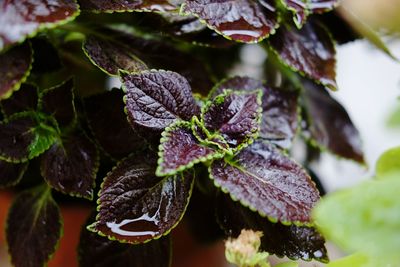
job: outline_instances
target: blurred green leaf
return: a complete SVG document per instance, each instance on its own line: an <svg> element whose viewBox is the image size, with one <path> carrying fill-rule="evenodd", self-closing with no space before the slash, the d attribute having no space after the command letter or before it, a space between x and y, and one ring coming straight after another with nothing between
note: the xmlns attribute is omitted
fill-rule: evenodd
<svg viewBox="0 0 400 267"><path fill-rule="evenodd" d="M400 146L395 148L394 148L387 151L378 159L376 166L376 174L377 178L381 178L381 177L393 172L400 172Z"/></svg>

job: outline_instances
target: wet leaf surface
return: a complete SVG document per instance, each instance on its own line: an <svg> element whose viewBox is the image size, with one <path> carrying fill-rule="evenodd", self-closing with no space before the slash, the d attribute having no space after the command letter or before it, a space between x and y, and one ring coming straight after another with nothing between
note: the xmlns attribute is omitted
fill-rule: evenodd
<svg viewBox="0 0 400 267"><path fill-rule="evenodd" d="M236 148L251 142L257 135L260 128L261 110L261 100L262 94L260 90L256 91L250 92L242 92L228 91L214 98L210 104L205 106L201 116L205 127L211 132L222 136L224 140L228 143L230 147Z"/></svg>
<svg viewBox="0 0 400 267"><path fill-rule="evenodd" d="M161 238L162 239L153 240L145 244L136 245L128 244L123 244L117 241L110 240L106 237L101 236L88 230L84 227L81 233L78 251L79 257L79 267L107 267L112 266L116 267L137 266L170 267L172 248L169 236Z"/></svg>
<svg viewBox="0 0 400 267"><path fill-rule="evenodd" d="M144 11L161 12L165 12L178 11L181 1L177 0L145 0L141 1L129 0L116 0L112 1L104 0L80 0L79 2L82 10L96 12L113 12L136 11Z"/></svg>
<svg viewBox="0 0 400 267"><path fill-rule="evenodd" d="M319 234L315 228L302 226L290 225L284 225L280 223L273 223L244 207L237 202L233 202L227 195L219 194L217 201L216 213L218 222L224 230L226 235L232 237L237 237L240 233L242 229L251 229L257 231L262 231L263 235L261 239L261 250L274 254L280 257L287 257L294 260L302 259L308 261L313 259L324 262L328 261L327 251L325 247L325 239Z"/></svg>
<svg viewBox="0 0 400 267"><path fill-rule="evenodd" d="M72 78L56 86L45 90L40 94L40 98L39 105L41 110L50 115L54 116L60 126L67 126L73 122L76 118L75 108L74 101L74 91L73 93L74 86L74 82Z"/></svg>
<svg viewBox="0 0 400 267"><path fill-rule="evenodd" d="M61 143L57 142L47 151L43 154L41 161L41 172L43 177L52 188L67 194L92 199L94 184L99 163L99 156L95 146L85 135L75 134L64 138Z"/></svg>
<svg viewBox="0 0 400 267"><path fill-rule="evenodd" d="M259 1L240 0L186 0L184 4L183 11L196 16L207 23L207 26L228 38L236 41L252 43L260 41L276 31L275 30L278 26L277 15L275 11L275 2L270 0L263 1L263 5Z"/></svg>
<svg viewBox="0 0 400 267"><path fill-rule="evenodd" d="M135 243L141 243L158 238L169 233L170 230L175 227L182 217L186 209L193 186L193 173L180 173L174 176L158 177L155 174L156 164L156 157L149 154L144 154L140 155L134 155L122 160L105 179L99 194L99 200L98 215L95 223L90 228L109 237L124 242Z"/></svg>
<svg viewBox="0 0 400 267"><path fill-rule="evenodd" d="M354 160L362 164L364 163L364 159L360 135L343 106L335 100L323 86L317 85L311 81L303 80L304 91L303 89L305 110L308 115L308 124L309 138L313 139L320 146L328 149L337 155L345 158Z"/></svg>
<svg viewBox="0 0 400 267"><path fill-rule="evenodd" d="M129 120L134 128L143 129L155 132L160 132L178 119L189 120L198 113L199 109L192 95L190 86L186 79L177 73L169 71L163 71L151 70L153 71L143 72L139 74L128 74L122 73L122 78L123 86L126 92L126 107Z"/></svg>
<svg viewBox="0 0 400 267"><path fill-rule="evenodd" d="M22 178L27 168L28 164L29 163L21 163L17 164L11 163L1 160L0 161L0 188L13 186L19 183L19 182Z"/></svg>
<svg viewBox="0 0 400 267"><path fill-rule="evenodd" d="M159 158L158 162L157 175L163 176L165 175L174 174L185 169L191 168L194 164L224 156L217 151L217 150L200 144L196 137L193 135L190 123L180 122L172 125L165 130L162 135L161 144L159 148Z"/></svg>
<svg viewBox="0 0 400 267"><path fill-rule="evenodd" d="M58 206L51 196L50 189L33 189L19 194L14 201L9 211L7 219L6 238L8 245L8 249L11 256L11 261L15 267L23 267L44 266L55 251L58 242L61 236L62 228L61 215Z"/></svg>
<svg viewBox="0 0 400 267"><path fill-rule="evenodd" d="M76 2L71 0L40 0L32 2L31 0L10 0L8 1L2 1L0 8L0 25L3 25L0 29L0 50L7 46L21 41L27 37L35 35L40 30L52 28L60 24L63 24L74 19L79 13L79 8Z"/></svg>
<svg viewBox="0 0 400 267"><path fill-rule="evenodd" d="M94 64L108 74L114 76L118 75L118 70L124 70L131 73L134 72L139 72L148 69L145 63L142 62L134 53L134 52L125 45L125 46L119 44L108 40L89 35L86 39L83 46L85 52Z"/></svg>
<svg viewBox="0 0 400 267"><path fill-rule="evenodd" d="M23 44L12 48L7 51L0 53L0 76L2 77L0 81L0 99L4 99L10 97L14 91L19 89L21 83L25 81L30 72L31 67L33 59L32 51L29 43L26 42ZM0 26L1 24L2 17L0 14Z"/></svg>
<svg viewBox="0 0 400 267"><path fill-rule="evenodd" d="M0 102L4 115L9 116L15 113L26 111L33 111L37 109L38 101L38 89L35 85L23 83L18 91L14 92L11 97Z"/></svg>
<svg viewBox="0 0 400 267"><path fill-rule="evenodd" d="M335 55L336 53L334 44L329 34L324 27L316 23L306 23L300 30L290 26L282 26L278 32L269 39L273 50L277 53L283 63L298 72L320 83L333 90L337 90L335 67L336 69L336 62Z"/></svg>
<svg viewBox="0 0 400 267"><path fill-rule="evenodd" d="M97 141L103 150L112 157L119 159L143 147L145 142L142 138L137 135L127 121L126 115L124 112L123 91L119 89L115 88L106 92L86 98L84 100L85 109L90 128Z"/></svg>
<svg viewBox="0 0 400 267"><path fill-rule="evenodd" d="M211 177L217 186L221 187L222 191L229 193L233 200L239 201L244 205L273 221L288 223L298 222L299 223L310 223L310 211L319 198L319 194L314 184L308 174L298 165L293 161L284 155L272 145L258 141L243 150L236 156L231 159L219 160L214 161L210 168Z"/></svg>
<svg viewBox="0 0 400 267"><path fill-rule="evenodd" d="M21 113L13 116L7 121L0 122L0 159L12 162L24 162L39 155L49 148L54 143L56 136L55 130L45 124L38 124L36 120L29 114Z"/></svg>

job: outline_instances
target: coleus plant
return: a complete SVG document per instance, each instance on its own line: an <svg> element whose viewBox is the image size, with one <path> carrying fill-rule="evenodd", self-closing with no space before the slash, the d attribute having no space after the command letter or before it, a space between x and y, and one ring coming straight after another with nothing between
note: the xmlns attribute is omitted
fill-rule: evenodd
<svg viewBox="0 0 400 267"><path fill-rule="evenodd" d="M7 221L6 235L12 263L16 266L43 266L54 252L62 232L61 217L57 202L65 200L60 193L91 200L97 195L97 210L83 227L79 249L79 265L87 266L169 266L171 262L170 232L182 219L187 220L196 235L208 241L239 234L242 229L262 231L261 249L270 253L295 259L328 261L324 239L314 227L310 213L321 195L314 183L320 184L318 178L310 176L307 171L312 155L326 150L339 156L364 164L359 134L345 110L328 92L337 89L335 78L335 39L342 44L359 36L335 13L325 13L337 5L337 0L252 0L118 1L88 0L73 1L57 0L18 1L6 0L0 6L0 97L1 101L0 144L0 186L21 189L10 209ZM229 77L229 71L238 61L238 54L243 43L259 43L268 55L263 71L265 80L244 76ZM295 162L290 155L293 141L296 136L305 141L309 156L303 165ZM109 85L114 78L119 78L122 89ZM330 25L344 25L340 29ZM102 14L115 12L127 14Z"/></svg>

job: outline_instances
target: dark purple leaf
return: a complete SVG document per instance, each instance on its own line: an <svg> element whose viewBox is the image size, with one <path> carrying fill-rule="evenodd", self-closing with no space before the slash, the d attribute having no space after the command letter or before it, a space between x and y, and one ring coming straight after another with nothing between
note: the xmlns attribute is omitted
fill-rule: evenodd
<svg viewBox="0 0 400 267"><path fill-rule="evenodd" d="M335 47L331 37L324 27L317 23L306 23L300 30L287 25L283 27L273 36L269 39L273 50L277 53L283 63L301 74L306 76L320 83L333 90L337 89L335 68L336 68L335 52Z"/></svg>
<svg viewBox="0 0 400 267"><path fill-rule="evenodd" d="M27 37L32 37L39 31L57 26L68 22L74 19L79 13L79 9L77 3L71 0L39 0L35 1L29 0L7 0L1 2L0 9L0 51L6 46L22 41Z"/></svg>
<svg viewBox="0 0 400 267"><path fill-rule="evenodd" d="M172 175L176 173L192 167L197 163L223 157L223 155L213 148L202 145L192 133L191 123L187 122L178 122L170 126L162 133L161 143L159 149L159 154L158 167L156 173L158 176Z"/></svg>
<svg viewBox="0 0 400 267"><path fill-rule="evenodd" d="M282 2L286 7L288 9L292 11L294 15L293 19L297 27L300 28L303 26L306 21L308 13L308 11L307 6L309 1L307 0L281 0Z"/></svg>
<svg viewBox="0 0 400 267"><path fill-rule="evenodd" d="M107 0L79 0L80 5L82 10L96 12L108 12L106 13L115 12L129 12L136 11L159 12L164 12L179 11L180 1L162 0L140 0L142 1L134 0L115 0L111 1Z"/></svg>
<svg viewBox="0 0 400 267"><path fill-rule="evenodd" d="M126 92L126 107L129 120L135 129L146 129L146 130L160 133L164 129L178 119L189 120L200 111L192 95L190 86L186 79L177 73L169 71L161 71L153 70L136 74L130 74L122 73L122 78L123 86Z"/></svg>
<svg viewBox="0 0 400 267"><path fill-rule="evenodd" d="M57 50L52 44L49 39L38 37L39 38L34 38L30 40L34 52L34 56L32 72L41 75L50 72L54 72L59 70L63 67Z"/></svg>
<svg viewBox="0 0 400 267"><path fill-rule="evenodd" d="M289 148L298 128L298 116L297 112L298 108L298 92L286 90L278 88L272 88L265 85L260 81L252 78L235 76L224 81L217 85L210 94L211 98L223 92L223 90L229 89L237 91L252 91L258 89L262 89L263 93L262 102L263 111L262 116L260 133L259 137L270 141L284 148Z"/></svg>
<svg viewBox="0 0 400 267"><path fill-rule="evenodd" d="M43 188L26 191L18 195L10 209L7 219L6 238L8 245L8 249L11 256L11 261L15 267L28 267L45 266L50 257L55 251L62 232L62 224L60 211L56 203L53 199L49 188Z"/></svg>
<svg viewBox="0 0 400 267"><path fill-rule="evenodd" d="M99 144L104 151L111 156L119 159L125 156L144 146L144 140L135 133L127 120L126 115L124 112L123 91L119 89L115 88L113 90L89 97L84 99L85 110L91 131Z"/></svg>
<svg viewBox="0 0 400 267"><path fill-rule="evenodd" d="M11 163L1 160L0 161L0 188L13 186L19 183L19 182L22 178L27 168L28 164L29 163L23 163L17 164Z"/></svg>
<svg viewBox="0 0 400 267"><path fill-rule="evenodd" d="M332 10L334 8L339 4L339 0L308 0L308 8L314 13L321 13Z"/></svg>
<svg viewBox="0 0 400 267"><path fill-rule="evenodd" d="M325 13L317 18L328 28L334 39L339 45L354 41L361 38L361 35L355 31L347 21L341 17L341 14L336 11Z"/></svg>
<svg viewBox="0 0 400 267"><path fill-rule="evenodd" d="M54 87L44 90L40 95L39 107L46 113L55 117L60 126L67 126L71 124L76 118L75 108L74 101L74 94L73 90L74 86L74 82L72 78Z"/></svg>
<svg viewBox="0 0 400 267"><path fill-rule="evenodd" d="M33 111L37 109L38 101L38 89L35 85L23 83L18 91L14 92L11 97L0 102L3 112L5 116L9 116L15 113L26 111Z"/></svg>
<svg viewBox="0 0 400 267"><path fill-rule="evenodd" d="M278 221L284 223L291 223L296 222L305 224L310 222L310 211L319 198L319 194L315 186L308 174L297 164L286 156L272 145L267 143L263 143L259 141L241 151L238 155L231 159L219 160L214 161L210 168L210 174L216 185L220 187L224 192L229 193L232 198L253 210L258 211L262 216L266 216L272 221Z"/></svg>
<svg viewBox="0 0 400 267"><path fill-rule="evenodd" d="M98 215L94 224L89 227L91 230L96 231L111 238L124 242L133 243L141 243L158 238L169 233L177 224L181 219L187 207L193 186L193 174L187 172L178 174L173 176L157 177L154 172L157 166L155 157L149 154L140 154L131 156L120 162L105 179L99 194L99 200Z"/></svg>
<svg viewBox="0 0 400 267"><path fill-rule="evenodd" d="M237 41L251 43L258 42L272 34L278 26L277 14L275 9L275 5L274 1L268 0L263 0L263 5L257 1L245 0L186 0L182 9L185 12L196 16L205 21L210 28L216 31L229 39Z"/></svg>
<svg viewBox="0 0 400 267"><path fill-rule="evenodd" d="M108 74L114 76L118 75L118 70L124 70L131 73L134 72L139 72L148 69L145 63L143 63L140 59L136 57L135 53L130 49L128 44L122 45L119 44L110 40L108 40L89 35L86 39L83 46L84 50L86 54L92 62L102 70Z"/></svg>
<svg viewBox="0 0 400 267"><path fill-rule="evenodd" d="M214 98L210 104L204 107L202 118L205 127L213 134L221 135L231 148L238 148L251 142L258 134L260 127L261 111L261 99L262 95L260 90L249 92L245 92L231 91L227 90L222 94Z"/></svg>
<svg viewBox="0 0 400 267"><path fill-rule="evenodd" d="M32 50L28 42L21 45L16 46L0 54L0 78L1 76L0 85L0 100L10 97L12 95L13 91L18 90L20 86L26 79L29 76L32 64L33 59ZM3 18L0 10L0 25ZM0 40L0 51L1 49L1 38ZM1 29L0 31L0 39L1 37ZM1 5L0 8L1 11Z"/></svg>
<svg viewBox="0 0 400 267"><path fill-rule="evenodd" d="M56 130L44 123L39 124L32 114L28 113L20 113L13 116L8 120L0 122L0 159L15 163L24 162L39 155L49 148L54 142L57 135Z"/></svg>
<svg viewBox="0 0 400 267"><path fill-rule="evenodd" d="M67 194L92 199L93 195L93 189L95 185L95 179L99 164L99 156L95 146L85 135L74 134L63 138L62 143L58 142L52 145L49 150L44 153L41 160L41 172L43 177L52 188Z"/></svg>
<svg viewBox="0 0 400 267"><path fill-rule="evenodd" d="M166 267L170 266L172 250L170 238L166 237L151 241L145 244L136 245L128 244L123 244L117 241L110 240L106 237L101 236L88 230L84 227L81 233L78 251L79 255L79 267L118 267L137 266Z"/></svg>
<svg viewBox="0 0 400 267"><path fill-rule="evenodd" d="M358 131L351 120L345 109L326 91L324 87L307 80L303 80L304 91L303 95L306 112L308 116L308 129L311 139L316 141L319 146L329 149L332 152L342 157L354 160L364 165L364 158L362 148L361 139Z"/></svg>
<svg viewBox="0 0 400 267"><path fill-rule="evenodd" d="M324 238L319 234L315 228L302 226L291 225L287 226L280 223L273 223L237 203L232 201L227 195L220 194L217 200L216 214L218 222L228 236L237 237L240 233L242 229L251 229L255 231L260 231L264 234L261 239L261 250L281 257L285 256L293 260L303 259L308 261L314 259L323 262L328 262L327 251L324 244L325 242Z"/></svg>

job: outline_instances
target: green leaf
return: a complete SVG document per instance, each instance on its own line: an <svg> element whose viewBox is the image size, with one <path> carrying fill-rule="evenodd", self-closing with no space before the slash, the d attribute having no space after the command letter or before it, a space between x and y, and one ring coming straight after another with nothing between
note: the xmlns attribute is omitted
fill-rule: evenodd
<svg viewBox="0 0 400 267"><path fill-rule="evenodd" d="M6 117L10 116L16 113L26 111L36 111L38 104L38 89L35 85L23 83L18 91L14 92L10 98L2 100L0 103L3 113Z"/></svg>
<svg viewBox="0 0 400 267"><path fill-rule="evenodd" d="M21 267L44 266L55 251L62 232L62 220L60 212L56 203L52 198L50 189L46 187L44 188L38 188L20 193L16 198L9 211L7 219L6 234L6 238L9 252L11 256L11 261L15 267Z"/></svg>
<svg viewBox="0 0 400 267"><path fill-rule="evenodd" d="M298 224L310 224L310 214L311 210L319 198L319 193L311 179L304 169L282 153L271 144L265 143L259 141L242 150L234 158L227 158L213 161L209 169L210 175L216 186L221 187L222 191L229 194L233 200L238 201L247 207L274 222L278 221L287 224L295 223Z"/></svg>
<svg viewBox="0 0 400 267"><path fill-rule="evenodd" d="M39 102L39 109L44 112L50 115L54 116L60 126L68 126L76 120L76 116L74 100L74 82L72 78L71 78L56 86L47 89L41 92Z"/></svg>
<svg viewBox="0 0 400 267"><path fill-rule="evenodd" d="M181 1L167 0L151 0L137 1L115 0L111 1L105 0L80 0L80 3L82 10L89 11L97 13L104 12L108 13L119 12L130 12L134 11L145 12L161 12L159 13L178 11Z"/></svg>
<svg viewBox="0 0 400 267"><path fill-rule="evenodd" d="M44 152L53 144L58 137L57 131L53 127L48 125L53 121L49 120L40 121L34 113L19 113L14 115L7 120L0 123L0 159L15 163L24 162L37 156Z"/></svg>
<svg viewBox="0 0 400 267"><path fill-rule="evenodd" d="M2 2L0 9L1 26L0 31L0 51L8 46L22 41L28 37L32 37L42 30L49 29L73 20L79 13L79 7L75 0L41 0L33 2L29 0L21 0L17 1L12 1Z"/></svg>
<svg viewBox="0 0 400 267"><path fill-rule="evenodd" d="M61 142L57 142L51 146L49 150L44 153L41 159L41 172L43 177L51 187L57 190L70 195L92 199L93 197L93 191L95 184L95 180L99 164L99 155L95 145L84 134L71 134L63 138Z"/></svg>
<svg viewBox="0 0 400 267"><path fill-rule="evenodd" d="M161 143L159 147L159 155L158 166L156 172L158 176L172 175L189 168L193 167L193 165L201 162L210 161L217 158L222 158L224 155L217 150L201 144L193 134L191 127L191 123L187 122L179 121L166 128L162 134Z"/></svg>
<svg viewBox="0 0 400 267"><path fill-rule="evenodd" d="M164 235L166 235L177 225L184 215L193 187L194 181L193 173L185 172L172 176L158 177L154 174L157 166L155 156L148 154L133 155L123 160L108 174L103 183L99 193L98 208L98 214L96 218L96 222L89 227L90 230L95 231L112 239L134 244L147 242L153 239L157 239Z"/></svg>
<svg viewBox="0 0 400 267"><path fill-rule="evenodd" d="M17 164L11 163L1 160L0 161L0 188L13 186L19 183L19 182L22 178L28 166L28 163L21 163Z"/></svg>
<svg viewBox="0 0 400 267"><path fill-rule="evenodd" d="M355 253L357 254L352 254L346 257L333 261L328 264L327 263L327 267L366 267L368 263L368 257L360 253Z"/></svg>
<svg viewBox="0 0 400 267"><path fill-rule="evenodd" d="M400 189L400 172L387 175L380 180L374 180L365 182L355 187L334 193L323 199L316 207L312 213L318 227L327 238L333 241L342 248L350 252L359 251L372 258L381 259L387 262L396 265L400 260L400 255L397 250L400 246L400 198L397 196Z"/></svg>
<svg viewBox="0 0 400 267"><path fill-rule="evenodd" d="M260 128L261 116L262 109L261 105L262 91L258 90L249 92L243 91L236 91L226 90L223 94L219 95L203 107L201 117L201 122L211 135L208 139L213 142L212 138L220 136L233 150L239 150L251 143L258 136Z"/></svg>
<svg viewBox="0 0 400 267"><path fill-rule="evenodd" d="M400 172L400 147L396 147L389 150L382 154L378 160L376 164L376 174L377 178L383 177L383 176L392 172Z"/></svg>
<svg viewBox="0 0 400 267"><path fill-rule="evenodd" d="M27 41L23 44L12 48L7 51L0 53L0 77L2 77L0 81L0 100L5 99L11 96L13 92L19 89L21 84L26 80L30 73L32 67L33 57L33 53L30 45ZM0 9L0 16L2 19L1 12L1 6ZM0 51L1 49L1 38L0 40ZM1 37L1 29L0 31L0 39Z"/></svg>
<svg viewBox="0 0 400 267"><path fill-rule="evenodd" d="M171 266L172 246L171 241L169 236L164 237L157 240L153 240L145 244L134 245L130 244L123 244L117 241L112 241L107 238L87 230L84 226L81 232L78 250L79 260L79 266L82 267L121 267L136 266L167 267Z"/></svg>

